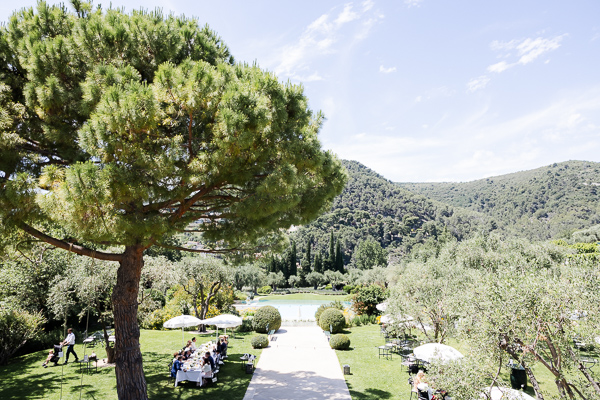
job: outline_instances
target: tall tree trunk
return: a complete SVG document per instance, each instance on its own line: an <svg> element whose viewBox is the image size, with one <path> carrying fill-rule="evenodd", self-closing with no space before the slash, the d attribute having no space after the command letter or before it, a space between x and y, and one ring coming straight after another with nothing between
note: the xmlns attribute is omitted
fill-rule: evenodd
<svg viewBox="0 0 600 400"><path fill-rule="evenodd" d="M534 391L538 400L544 400L539 384L533 373L528 365L523 359L519 360L519 357L515 354L511 354L514 358L518 360L525 370L528 377L534 389Z"/></svg>
<svg viewBox="0 0 600 400"><path fill-rule="evenodd" d="M114 288L112 299L115 327L115 344L114 348L116 365L116 372L117 392L119 400L147 400L147 388L143 368L142 358L139 341L140 332L137 317L139 283L143 264L143 246L126 246L117 274L117 282Z"/></svg>

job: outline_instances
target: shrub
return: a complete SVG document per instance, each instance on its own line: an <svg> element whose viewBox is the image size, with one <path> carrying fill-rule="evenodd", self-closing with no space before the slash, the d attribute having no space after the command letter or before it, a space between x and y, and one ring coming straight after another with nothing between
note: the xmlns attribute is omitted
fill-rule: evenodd
<svg viewBox="0 0 600 400"><path fill-rule="evenodd" d="M251 340L251 344L254 349L260 349L265 348L268 346L269 342L267 335L262 334L260 335L254 336Z"/></svg>
<svg viewBox="0 0 600 400"><path fill-rule="evenodd" d="M273 291L272 290L271 286L265 285L267 286L260 287L257 291L258 294L267 295L265 294L269 294Z"/></svg>
<svg viewBox="0 0 600 400"><path fill-rule="evenodd" d="M41 331L41 326L45 321L40 312L32 313L13 305L0 304L0 339L0 366L8 363L9 358L15 354L28 340L38 336Z"/></svg>
<svg viewBox="0 0 600 400"><path fill-rule="evenodd" d="M252 324L253 317L251 316L243 320L242 325L241 325L236 328L237 332L249 332L253 331L253 322Z"/></svg>
<svg viewBox="0 0 600 400"><path fill-rule="evenodd" d="M357 315L365 314L370 315L378 315L379 311L376 309L376 305L384 301L387 296L385 289L378 285L374 284L366 287L361 287L354 297L353 308Z"/></svg>
<svg viewBox="0 0 600 400"><path fill-rule="evenodd" d="M350 340L348 336L344 334L335 334L337 335L332 335L329 342L332 349L339 350L347 350L350 346Z"/></svg>
<svg viewBox="0 0 600 400"><path fill-rule="evenodd" d="M271 330L277 331L281 325L281 315L275 307L271 306L265 306L259 308L256 312L253 319L253 328L255 332L260 333L266 333Z"/></svg>
<svg viewBox="0 0 600 400"><path fill-rule="evenodd" d="M319 306L319 307L315 313L315 319L318 323L320 316L324 311L328 309L333 308L343 311L345 308L344 304L340 301L333 301L333 302Z"/></svg>
<svg viewBox="0 0 600 400"><path fill-rule="evenodd" d="M351 290L355 287L352 285L345 285L344 287L343 285L343 290L347 293L349 294L353 291Z"/></svg>
<svg viewBox="0 0 600 400"><path fill-rule="evenodd" d="M331 308L324 311L321 315L319 319L319 326L325 331L330 330L331 325L331 333L337 333L343 330L346 322L343 313L337 309Z"/></svg>
<svg viewBox="0 0 600 400"><path fill-rule="evenodd" d="M370 315L365 314L358 316L354 317L351 321L351 325L354 326L358 326L372 324L376 324L378 320L377 319L378 317L374 315Z"/></svg>
<svg viewBox="0 0 600 400"><path fill-rule="evenodd" d="M248 295L244 292L237 290L234 293L236 301L237 300L245 301L248 297Z"/></svg>

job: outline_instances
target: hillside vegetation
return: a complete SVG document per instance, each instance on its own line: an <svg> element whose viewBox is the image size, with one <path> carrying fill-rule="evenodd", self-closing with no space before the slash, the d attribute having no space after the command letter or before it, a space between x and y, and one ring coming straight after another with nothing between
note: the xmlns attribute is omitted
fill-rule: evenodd
<svg viewBox="0 0 600 400"><path fill-rule="evenodd" d="M310 240L314 249L312 255L321 250L325 255L329 250L330 232L334 232L336 240L340 240L345 264L351 263L354 248L362 241L372 238L390 252L405 253L417 245L432 240L438 240L442 237L453 237L461 239L471 236L475 232L488 231L492 228L488 217L478 213L454 208L429 199L422 195L413 193L391 182L358 162L344 160L343 164L349 173L349 180L343 192L335 198L332 208L313 222L296 230L290 237L297 243L299 259L304 254L307 242Z"/></svg>
<svg viewBox="0 0 600 400"><path fill-rule="evenodd" d="M497 227L509 236L525 237L531 240L545 240L553 238L567 237L574 231L587 228L600 223L600 204L597 197L600 192L600 163L583 161L568 161L532 170L519 172L465 183L398 183L400 187L454 207L460 207L487 215Z"/></svg>

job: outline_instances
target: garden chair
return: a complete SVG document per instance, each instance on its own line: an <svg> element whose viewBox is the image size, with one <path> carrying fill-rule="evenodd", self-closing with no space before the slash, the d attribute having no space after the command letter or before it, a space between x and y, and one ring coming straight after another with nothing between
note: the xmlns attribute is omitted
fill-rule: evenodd
<svg viewBox="0 0 600 400"><path fill-rule="evenodd" d="M325 336L326 336L329 342L331 335L330 331L324 331Z"/></svg>
<svg viewBox="0 0 600 400"><path fill-rule="evenodd" d="M411 389L410 400L412 400L414 394L416 399L418 400L418 392L415 390L414 385L414 381L412 377L409 377L408 379L408 383Z"/></svg>
<svg viewBox="0 0 600 400"><path fill-rule="evenodd" d="M268 335L268 339L271 340L272 340L272 336L275 334L275 330L270 330L267 335Z"/></svg>

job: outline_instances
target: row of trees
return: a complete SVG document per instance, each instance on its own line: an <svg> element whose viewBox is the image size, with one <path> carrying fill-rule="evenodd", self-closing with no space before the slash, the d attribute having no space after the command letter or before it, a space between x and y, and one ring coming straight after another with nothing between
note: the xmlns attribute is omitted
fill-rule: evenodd
<svg viewBox="0 0 600 400"><path fill-rule="evenodd" d="M437 365L432 372L442 385L459 398L476 398L480 389L498 381L499 373L510 357L524 367L539 400L548 396L548 388L541 387L533 370L534 366L548 370L553 377L560 397L567 399L587 399L600 397L600 389L597 383L600 376L586 365L578 343L595 344L600 336L600 275L595 257L570 254L567 248L549 244L539 245L521 241L504 241L495 236L481 236L461 243L452 242L443 247L438 255L432 255L425 261L417 259L390 267L388 276L393 282L388 311L397 316L396 327L401 330L419 330L431 341L445 342L451 337L468 343L471 352L459 366Z"/></svg>

